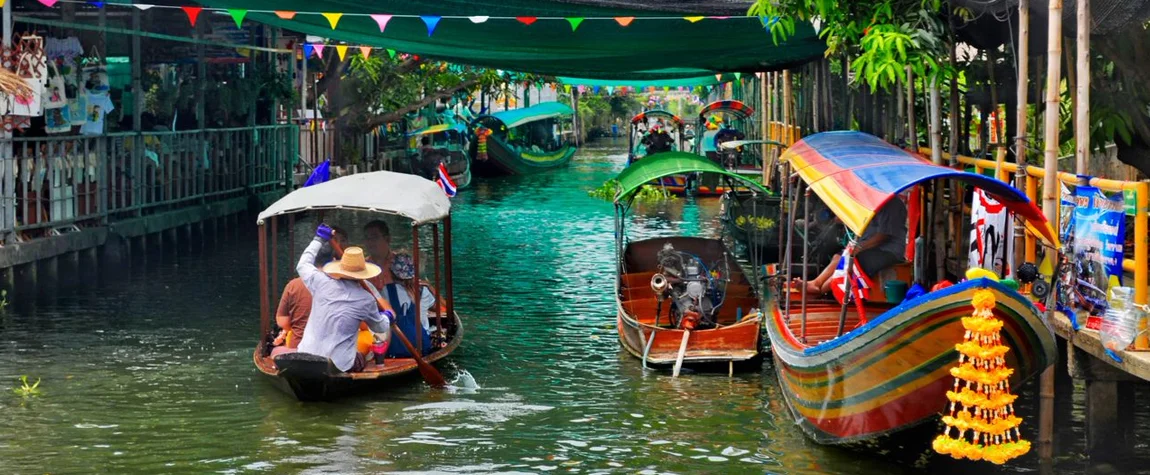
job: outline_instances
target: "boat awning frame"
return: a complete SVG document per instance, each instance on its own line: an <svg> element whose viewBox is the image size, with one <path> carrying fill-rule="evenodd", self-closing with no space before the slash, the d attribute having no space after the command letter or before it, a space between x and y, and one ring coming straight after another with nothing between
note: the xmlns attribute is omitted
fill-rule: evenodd
<svg viewBox="0 0 1150 475"><path fill-rule="evenodd" d="M684 126L684 123L682 119L676 115L668 111L660 109L654 109L642 112L634 116L631 121L632 125L637 124L649 118L660 118L672 120L676 125L680 127Z"/></svg>
<svg viewBox="0 0 1150 475"><path fill-rule="evenodd" d="M754 109L741 101L733 100L722 100L709 103L699 112L698 117L701 122L705 121L708 114L724 114L732 116L734 119L741 120L751 118L754 113Z"/></svg>
<svg viewBox="0 0 1150 475"><path fill-rule="evenodd" d="M693 173L711 173L727 176L738 180L754 190L767 194L771 193L759 183L735 172L725 169L709 159L698 155L679 151L673 151L651 155L633 163L623 170L616 178L618 185L614 200L617 206L630 200L641 187L650 183L654 180L669 176Z"/></svg>
<svg viewBox="0 0 1150 475"><path fill-rule="evenodd" d="M277 201L259 214L257 224L262 225L267 218L307 211L333 209L344 209L386 214L407 218L417 225L440 221L450 215L451 201L437 184L420 176L386 171L348 175L319 184L295 190Z"/></svg>
<svg viewBox="0 0 1150 475"><path fill-rule="evenodd" d="M789 163L793 170L854 233L861 235L880 208L897 194L927 181L947 179L959 180L981 188L1026 222L1031 231L1050 246L1057 248L1059 244L1057 233L1034 203L1022 192L1010 185L997 179L933 164L920 155L906 151L868 134L852 131L834 131L811 135L789 147L780 158L781 162Z"/></svg>

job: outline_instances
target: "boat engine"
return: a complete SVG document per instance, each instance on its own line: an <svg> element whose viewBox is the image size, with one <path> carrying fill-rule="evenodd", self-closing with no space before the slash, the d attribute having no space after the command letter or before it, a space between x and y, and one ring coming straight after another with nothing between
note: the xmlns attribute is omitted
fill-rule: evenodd
<svg viewBox="0 0 1150 475"><path fill-rule="evenodd" d="M674 327L690 330L715 326L717 309L714 304L717 299L717 291L705 266L697 256L675 250L672 244L668 243L657 253L658 270L651 280L651 285L658 301L657 312L661 311L663 301L669 299L671 303L669 314Z"/></svg>

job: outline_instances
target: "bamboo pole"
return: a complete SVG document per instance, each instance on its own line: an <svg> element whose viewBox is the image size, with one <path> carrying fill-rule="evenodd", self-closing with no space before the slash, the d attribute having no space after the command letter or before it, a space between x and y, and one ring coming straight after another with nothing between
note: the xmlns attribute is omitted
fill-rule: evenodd
<svg viewBox="0 0 1150 475"><path fill-rule="evenodd" d="M907 102L908 136L907 143L911 150L918 150L919 146L917 134L915 111L915 97L914 74L911 66L906 66L907 90Z"/></svg>
<svg viewBox="0 0 1150 475"><path fill-rule="evenodd" d="M1043 210L1048 222L1057 223L1059 210L1059 186L1057 177L1058 165L1059 108L1061 73L1062 12L1063 0L1049 0L1048 29L1047 81L1044 138L1044 150L1045 170L1043 200ZM1053 432L1054 366L1044 369L1040 379L1040 412L1038 446L1038 453L1041 460L1047 461L1051 459L1053 454ZM1048 311L1048 318L1053 317L1052 306Z"/></svg>
<svg viewBox="0 0 1150 475"><path fill-rule="evenodd" d="M783 70L783 121L788 140L784 142L789 145L794 142L792 122L792 109L793 105L792 90L792 75L790 70Z"/></svg>
<svg viewBox="0 0 1150 475"><path fill-rule="evenodd" d="M1016 119L1015 156L1018 167L1016 182L1016 187L1022 190L1028 190L1029 183L1026 172L1027 152L1027 141L1029 74L1029 0L1020 0L1019 11L1019 34L1017 54L1017 62ZM1024 247L1024 256L1025 262L1033 262L1037 261L1035 239L1026 235Z"/></svg>
<svg viewBox="0 0 1150 475"><path fill-rule="evenodd" d="M930 90L930 136L931 158L933 163L937 165L942 165L942 143L941 120L941 104L940 93L936 78L931 79Z"/></svg>
<svg viewBox="0 0 1150 475"><path fill-rule="evenodd" d="M762 162L762 182L763 186L770 187L771 172L770 165L770 161L768 156L770 147L765 141L770 140L769 133L770 122L767 104L768 98L767 75L765 72L759 74L759 92L760 100L758 105L761 119L760 130L760 137L765 142L761 145L760 152L760 158Z"/></svg>
<svg viewBox="0 0 1150 475"><path fill-rule="evenodd" d="M1089 171L1090 139L1090 126L1089 122L1090 104L1090 29L1091 17L1089 0L1077 0L1077 65L1076 69L1077 77L1077 83L1075 115L1076 161L1076 173L1080 175L1087 175Z"/></svg>
<svg viewBox="0 0 1150 475"><path fill-rule="evenodd" d="M817 61L812 64L809 72L811 86L810 93L811 101L812 119L812 129L814 133L821 132L820 121L821 95L820 91L821 83L820 73L822 64L821 61Z"/></svg>

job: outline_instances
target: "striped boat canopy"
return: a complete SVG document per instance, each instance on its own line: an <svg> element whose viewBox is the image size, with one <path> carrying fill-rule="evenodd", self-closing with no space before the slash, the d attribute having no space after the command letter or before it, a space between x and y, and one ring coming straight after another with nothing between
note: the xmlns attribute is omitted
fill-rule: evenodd
<svg viewBox="0 0 1150 475"><path fill-rule="evenodd" d="M1057 247L1059 240L1053 228L1040 211L1023 193L1012 186L994 178L962 171L931 163L921 156L899 148L871 135L852 131L835 131L811 135L791 146L779 159L791 164L795 171L840 219L854 232L861 235L878 210L896 194L926 181L940 179L952 179L964 181L984 190L1014 213L1024 219L1030 229L1050 245Z"/></svg>
<svg viewBox="0 0 1150 475"><path fill-rule="evenodd" d="M639 113L632 118L631 123L636 124L650 118L659 118L673 121L677 126L682 126L683 122L681 118L665 110L654 109Z"/></svg>
<svg viewBox="0 0 1150 475"><path fill-rule="evenodd" d="M745 119L751 116L754 112L753 108L740 101L730 100L722 100L713 102L704 107L699 113L699 119L704 121L706 115L710 113L722 113L730 115L735 119Z"/></svg>
<svg viewBox="0 0 1150 475"><path fill-rule="evenodd" d="M466 126L462 124L456 124L452 125L446 124L437 124L416 131L407 135L412 136L417 136L429 134L433 134L447 131L448 130L454 130L462 134L467 132Z"/></svg>

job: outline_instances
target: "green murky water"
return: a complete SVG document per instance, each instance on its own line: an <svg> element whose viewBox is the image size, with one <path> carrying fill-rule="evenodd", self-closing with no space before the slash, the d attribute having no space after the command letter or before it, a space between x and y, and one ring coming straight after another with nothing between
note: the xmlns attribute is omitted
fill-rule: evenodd
<svg viewBox="0 0 1150 475"><path fill-rule="evenodd" d="M448 378L464 368L477 380L480 390L432 391L418 381L401 382L392 393L319 404L301 404L277 391L257 373L249 360L258 329L254 238L246 234L221 242L208 251L152 257L125 272L81 273L82 289L57 291L37 304L0 312L0 473L549 473L828 473L861 474L919 473L908 463L810 444L790 422L768 361L761 371L734 376L689 374L676 380L663 372L647 372L619 349L613 327L612 206L585 194L622 169L625 159L622 142L593 145L580 152L569 169L541 175L481 181L455 199L457 303L468 327L467 339L448 364ZM630 235L718 234L718 201L683 200L631 217ZM1081 392L1060 404L1059 472L1082 472ZM23 373L42 380L40 396L24 399L10 390ZM986 465L935 461L930 472L987 472ZM1026 458L1005 471L1036 471L1037 462ZM1026 427L1032 436L1038 421L1028 415Z"/></svg>

